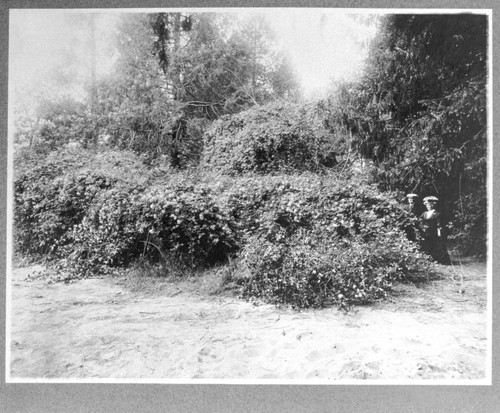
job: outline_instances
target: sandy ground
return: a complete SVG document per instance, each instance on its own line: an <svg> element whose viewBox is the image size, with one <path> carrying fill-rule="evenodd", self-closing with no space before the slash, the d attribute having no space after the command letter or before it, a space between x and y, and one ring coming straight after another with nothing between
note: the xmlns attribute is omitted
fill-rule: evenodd
<svg viewBox="0 0 500 413"><path fill-rule="evenodd" d="M267 379L315 381L357 379L397 380L450 379L484 379L486 374L487 328L486 303L486 264L470 262L463 266L464 279L462 285L455 270L455 280L448 276L424 286L399 286L390 301L357 308L348 315L334 308L299 312L267 305L256 305L231 297L198 294L180 284L168 284L160 294L133 293L121 279L88 279L69 284L48 284L44 278L33 276L36 267L14 269L12 277L10 379L65 379L122 378L139 379Z"/></svg>

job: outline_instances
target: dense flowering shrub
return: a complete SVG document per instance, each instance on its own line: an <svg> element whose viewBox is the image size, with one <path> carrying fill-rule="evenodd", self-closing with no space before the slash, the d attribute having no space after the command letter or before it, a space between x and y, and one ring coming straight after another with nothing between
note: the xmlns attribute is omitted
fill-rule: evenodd
<svg viewBox="0 0 500 413"><path fill-rule="evenodd" d="M32 254L52 255L57 254L59 247L70 241L69 234L73 226L81 221L86 212L86 208L90 205L97 194L113 185L115 178L99 170L82 166L88 158L86 154L64 153L53 154L42 161L27 160L16 169L17 175L14 182L14 198L15 242L17 250Z"/></svg>
<svg viewBox="0 0 500 413"><path fill-rule="evenodd" d="M383 196L370 187L353 187L332 177L326 179L311 174L293 177L277 177L269 178L259 186L251 179L237 185L239 191L231 196L228 204L236 217L242 220L241 228L245 228L246 239L241 256L241 272L247 274L242 290L244 297L256 296L273 303L287 303L299 307L321 306L334 303L342 307L368 302L384 297L395 281L416 281L429 276L432 272L432 267L427 258L418 251L418 246L406 238L405 229L412 217L387 195Z"/></svg>
<svg viewBox="0 0 500 413"><path fill-rule="evenodd" d="M416 280L429 274L430 263L403 234L412 218L388 193L383 195L372 186L348 182L333 173L262 176L258 174L232 177L195 170L181 173L157 167L146 167L136 156L118 153L92 154L82 151L80 156L70 153L61 153L31 164L27 161L17 171L15 194L16 242L18 250L55 259L58 268L65 278L77 278L106 273L143 260L153 263L178 262L193 269L222 264L230 257L235 257L242 294L247 297L259 297L267 301L305 307L335 304L343 307L383 298L394 281Z"/></svg>
<svg viewBox="0 0 500 413"><path fill-rule="evenodd" d="M68 264L78 276L85 276L94 273L102 273L113 267L125 266L139 258L146 258L151 261L156 262L168 256L175 256L186 264L194 266L204 266L223 261L237 250L237 236L232 223L215 204L209 193L195 187L157 187L136 189L130 193L130 188L124 186L106 192L87 214L82 222L74 228L74 242L70 247Z"/></svg>
<svg viewBox="0 0 500 413"><path fill-rule="evenodd" d="M51 153L45 157L37 158L25 153L15 159L14 196L15 244L17 250L25 253L46 255L56 257L66 253L59 250L61 246L72 243L72 228L80 223L98 197L104 192L118 184L126 182L130 187L146 184L152 177L140 158L128 152L109 152L97 153L81 149L77 150L66 149Z"/></svg>
<svg viewBox="0 0 500 413"><path fill-rule="evenodd" d="M272 223L277 223L290 234L300 228L304 228L323 234L345 236L359 234L368 242L382 228L391 228L397 230L403 230L413 222L412 218L390 194L382 194L375 188L368 185L352 184L333 175L319 175L311 173L297 175L281 175L261 177L257 175L236 178L224 181L212 179L218 183L220 193L219 198L220 202L228 212L239 224L247 235L261 234Z"/></svg>
<svg viewBox="0 0 500 413"><path fill-rule="evenodd" d="M253 108L235 115L223 117L214 123L204 136L204 151L202 159L202 166L210 170L232 175L253 172L257 173L307 171L317 171L324 167L330 167L336 164L335 152L339 150L337 140L324 126L321 120L312 108L285 103L276 103Z"/></svg>
<svg viewBox="0 0 500 413"><path fill-rule="evenodd" d="M248 278L243 284L242 294L247 297L258 297L273 303L288 304L298 307L317 307L335 304L341 307L366 303L386 297L394 282L422 280L431 274L432 266L425 256L418 252L416 245L407 240L402 233L383 229L368 241L357 235L347 239L338 236L322 238L308 231L300 231L292 237L286 237L282 228L276 228L273 242L265 237L256 237L249 240L242 254L242 270L248 274Z"/></svg>

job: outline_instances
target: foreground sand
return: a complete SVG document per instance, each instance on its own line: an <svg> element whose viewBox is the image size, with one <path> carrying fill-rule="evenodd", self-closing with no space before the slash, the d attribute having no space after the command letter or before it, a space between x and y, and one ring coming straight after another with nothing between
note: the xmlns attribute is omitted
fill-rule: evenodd
<svg viewBox="0 0 500 413"><path fill-rule="evenodd" d="M179 284L168 284L159 295L132 292L123 281L110 279L90 279L68 284L47 284L43 278L32 277L35 267L14 269L12 280L10 379L82 379L107 378L154 379L194 379L255 380L268 379L313 381L365 379L389 380L456 379L458 383L466 379L484 379L486 375L487 328L486 305L486 266L480 263L469 263L464 266L463 293L458 282L447 278L422 287L409 286L399 287L391 301L371 306L361 307L348 314L331 309L298 312L269 305L256 305L230 297L200 295Z"/></svg>

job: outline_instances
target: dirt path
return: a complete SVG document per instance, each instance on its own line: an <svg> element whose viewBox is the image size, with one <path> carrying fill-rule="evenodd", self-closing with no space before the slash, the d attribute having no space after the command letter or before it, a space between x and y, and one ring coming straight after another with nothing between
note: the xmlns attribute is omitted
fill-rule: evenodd
<svg viewBox="0 0 500 413"><path fill-rule="evenodd" d="M160 294L148 295L131 292L119 279L90 279L68 284L47 284L43 279L30 277L34 267L15 269L12 278L12 289L10 374L12 379L42 378L75 379L109 378L208 379L318 379L322 380L373 379L401 380L412 379L484 379L486 372L487 328L486 305L486 265L478 263L469 263L464 266L463 294L458 279L447 278L422 287L406 286L398 288L394 298L389 302L359 308L349 315L333 309L300 312L278 309L269 305L256 305L233 298L201 296L172 284Z"/></svg>

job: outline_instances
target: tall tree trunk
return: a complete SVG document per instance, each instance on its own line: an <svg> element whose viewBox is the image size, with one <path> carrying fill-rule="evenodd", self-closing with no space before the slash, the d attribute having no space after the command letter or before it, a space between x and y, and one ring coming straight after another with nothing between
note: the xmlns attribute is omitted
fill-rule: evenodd
<svg viewBox="0 0 500 413"><path fill-rule="evenodd" d="M173 38L174 42L173 49L173 55L175 59L180 48L181 34L181 13L173 13ZM172 75L172 80L174 88L174 100L182 100L182 90L180 69L178 66L176 61L174 60Z"/></svg>
<svg viewBox="0 0 500 413"><path fill-rule="evenodd" d="M97 101L97 97L96 64L96 51L95 28L95 15L90 13L89 18L89 23L90 45L90 112L94 114Z"/></svg>

